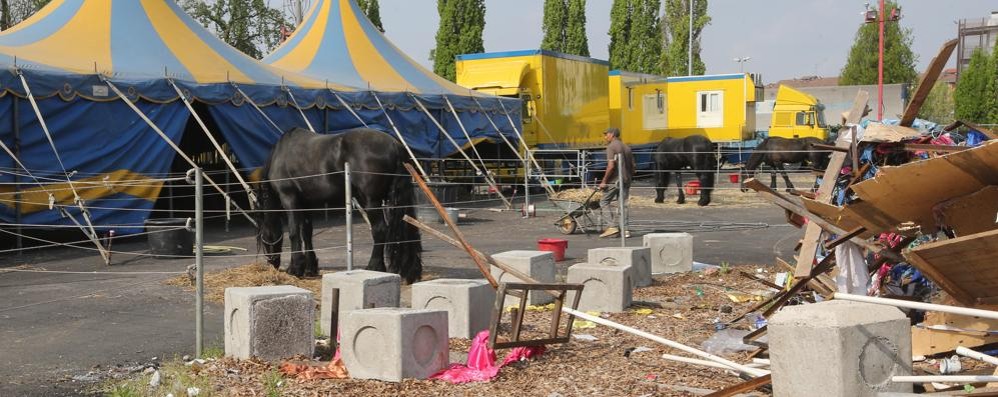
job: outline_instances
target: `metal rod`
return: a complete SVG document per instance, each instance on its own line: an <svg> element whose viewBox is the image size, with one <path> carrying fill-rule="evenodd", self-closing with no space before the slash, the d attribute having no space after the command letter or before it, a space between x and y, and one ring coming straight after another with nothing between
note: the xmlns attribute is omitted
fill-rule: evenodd
<svg viewBox="0 0 998 397"><path fill-rule="evenodd" d="M998 311L986 310L944 305L909 301L876 297L863 296L836 292L833 296L834 299L846 300L860 302L893 306L928 311L935 311L962 315L973 316L998 320Z"/></svg>
<svg viewBox="0 0 998 397"><path fill-rule="evenodd" d="M739 372L755 377L766 375L768 371L752 368L700 350L653 334L620 324L603 318L598 316L593 316L581 311L563 307L562 311L573 315L579 318L603 325L660 343L665 345L706 359L729 367Z"/></svg>
<svg viewBox="0 0 998 397"><path fill-rule="evenodd" d="M626 199L624 196L624 174L625 170L623 164L623 158L622 154L617 154L615 160L617 168L618 184L618 204L620 237L621 247L626 247L626 238L625 203Z"/></svg>
<svg viewBox="0 0 998 397"><path fill-rule="evenodd" d="M955 351L957 354L972 358L988 363L995 365L998 365L998 358L988 355L966 348L962 346L958 346Z"/></svg>
<svg viewBox="0 0 998 397"><path fill-rule="evenodd" d="M14 173L13 177L15 185L15 217L17 225L16 228L16 246L18 255L23 255L23 235L22 224L23 224L21 203L22 199L20 181L20 177L18 173ZM18 98L16 95L12 95L12 127L14 135L13 152L15 160L20 158L20 136L19 119L18 115L19 111Z"/></svg>
<svg viewBox="0 0 998 397"><path fill-rule="evenodd" d="M891 380L892 382L901 383L927 383L931 382L954 383L973 383L994 382L998 382L998 376L990 375L927 375L925 376L893 376Z"/></svg>
<svg viewBox="0 0 998 397"><path fill-rule="evenodd" d="M345 216L346 230L346 240L347 270L353 270L353 250L352 221L353 210L352 205L352 185L350 169L350 165L347 161L344 165L345 206L346 210Z"/></svg>
<svg viewBox="0 0 998 397"><path fill-rule="evenodd" d="M203 322L204 306L204 280L203 257L204 230L203 223L203 184L202 171L199 167L194 169L195 179L195 252L196 282L196 316L195 320L196 326L196 339L195 343L196 357L202 357L203 347L203 334L204 326Z"/></svg>
<svg viewBox="0 0 998 397"><path fill-rule="evenodd" d="M524 218L528 218L531 216L530 205L530 189L529 185L530 171L530 165L529 161L523 160L524 170Z"/></svg>

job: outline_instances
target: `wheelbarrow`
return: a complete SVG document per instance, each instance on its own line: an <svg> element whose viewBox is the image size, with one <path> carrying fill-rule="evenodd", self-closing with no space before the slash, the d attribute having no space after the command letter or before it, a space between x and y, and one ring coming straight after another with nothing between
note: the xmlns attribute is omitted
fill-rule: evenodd
<svg viewBox="0 0 998 397"><path fill-rule="evenodd" d="M581 229L585 234L589 231L585 229L600 226L596 220L598 216L595 212L599 207L599 203L590 201L598 190L594 190L585 201L562 199L548 199L558 208L566 213L553 224L559 228L560 232L566 235L573 234L577 229Z"/></svg>

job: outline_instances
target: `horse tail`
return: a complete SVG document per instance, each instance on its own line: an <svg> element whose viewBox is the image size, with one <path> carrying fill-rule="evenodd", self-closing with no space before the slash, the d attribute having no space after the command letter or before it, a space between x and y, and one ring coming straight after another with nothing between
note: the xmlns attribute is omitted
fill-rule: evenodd
<svg viewBox="0 0 998 397"><path fill-rule="evenodd" d="M404 216L416 217L415 204L415 191L409 176L402 176L408 173L403 167L399 167L393 180L388 199L390 207L388 211L388 234L387 239L389 243L387 249L389 261L389 271L398 274L410 284L416 282L421 278L422 270L421 254L422 248L420 232L418 228L403 220Z"/></svg>

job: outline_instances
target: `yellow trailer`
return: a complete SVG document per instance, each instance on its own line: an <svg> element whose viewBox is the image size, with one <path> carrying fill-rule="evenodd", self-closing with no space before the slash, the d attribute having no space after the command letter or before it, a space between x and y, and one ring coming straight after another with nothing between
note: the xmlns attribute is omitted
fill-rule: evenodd
<svg viewBox="0 0 998 397"><path fill-rule="evenodd" d="M522 98L524 108L522 113L524 138L529 146L547 149L583 149L603 146L602 132L611 125L608 107L608 62L595 59L542 50L526 50L503 52L459 55L456 61L456 82L460 85L474 90L496 95Z"/></svg>

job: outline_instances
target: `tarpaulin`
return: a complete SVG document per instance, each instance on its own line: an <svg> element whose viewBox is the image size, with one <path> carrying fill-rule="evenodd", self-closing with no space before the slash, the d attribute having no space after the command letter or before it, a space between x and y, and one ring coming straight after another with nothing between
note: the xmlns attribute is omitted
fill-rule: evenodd
<svg viewBox="0 0 998 397"><path fill-rule="evenodd" d="M518 347L511 350L500 364L496 366L496 355L494 351L488 348L487 341L489 337L489 330L483 330L476 335L469 350L467 364L453 364L448 368L431 376L431 379L437 379L447 381L455 384L473 382L486 382L496 377L500 369L511 363L524 359L528 359L544 353L545 346L529 347Z"/></svg>

